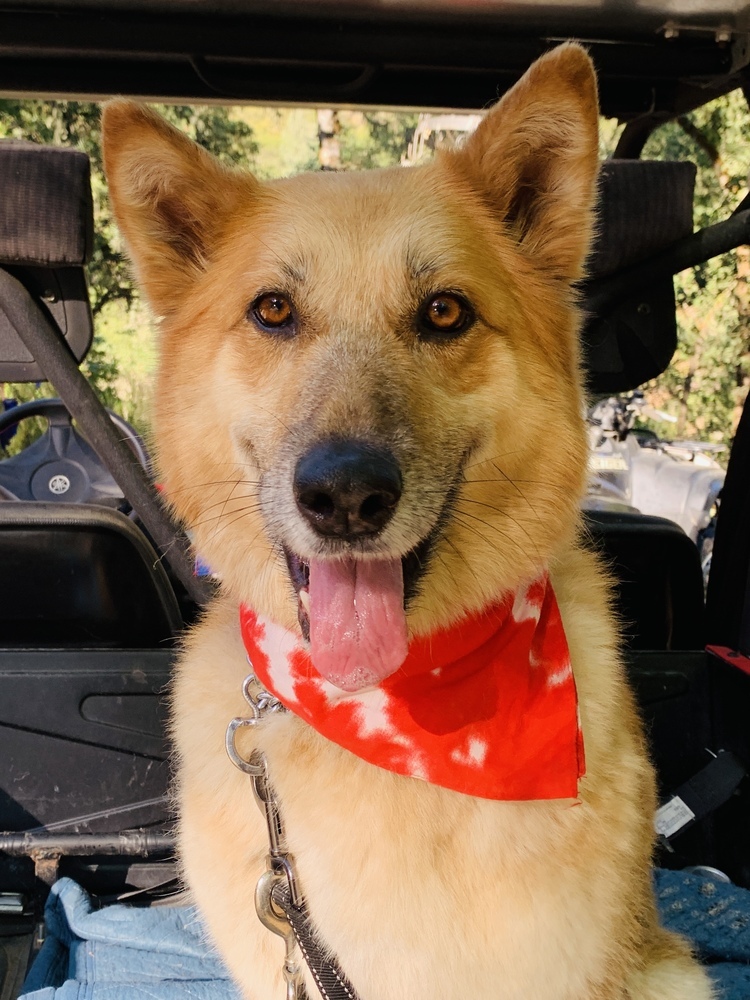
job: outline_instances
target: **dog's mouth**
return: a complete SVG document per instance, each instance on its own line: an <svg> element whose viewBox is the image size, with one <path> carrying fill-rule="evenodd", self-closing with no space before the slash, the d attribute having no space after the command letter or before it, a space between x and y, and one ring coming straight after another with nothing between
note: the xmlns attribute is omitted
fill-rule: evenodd
<svg viewBox="0 0 750 1000"><path fill-rule="evenodd" d="M311 656L316 670L338 687L349 692L372 686L394 673L402 664L408 651L406 612L409 603L418 592L438 532L437 528L402 558L363 558L350 555L342 558L305 560L283 546L289 574L298 602L298 618L303 637L310 642Z"/></svg>

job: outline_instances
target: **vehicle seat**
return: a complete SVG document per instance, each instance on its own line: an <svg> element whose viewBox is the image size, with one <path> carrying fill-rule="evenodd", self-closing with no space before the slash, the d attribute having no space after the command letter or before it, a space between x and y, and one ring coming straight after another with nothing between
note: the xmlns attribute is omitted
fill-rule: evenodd
<svg viewBox="0 0 750 1000"><path fill-rule="evenodd" d="M104 507L71 504L8 501L0 502L0 565L4 577L0 602L0 648L90 647L126 649L159 648L181 629L182 620L175 596L161 561L141 531L123 514Z"/></svg>
<svg viewBox="0 0 750 1000"><path fill-rule="evenodd" d="M718 514L707 597L708 641L740 652L750 659L750 394L748 394L732 446Z"/></svg>
<svg viewBox="0 0 750 1000"><path fill-rule="evenodd" d="M46 146L24 141L2 140L0 144L0 288L3 297L12 295L17 307L14 313L34 317L34 302L48 316L64 337L77 360L81 361L89 349L94 334L84 269L93 249L93 214L89 161L86 154L74 149ZM5 311L0 298L0 382L32 382L47 380L47 375L26 348Z"/></svg>
<svg viewBox="0 0 750 1000"><path fill-rule="evenodd" d="M615 580L615 606L621 622L627 647L636 650L702 650L704 643L704 612L703 579L698 551L695 545L678 525L667 519L639 514L596 510L584 512L585 531L590 545L602 555Z"/></svg>
<svg viewBox="0 0 750 1000"><path fill-rule="evenodd" d="M661 278L645 286L641 284L615 303L600 309L588 298L599 282L640 262L693 232L693 193L696 169L692 163L667 161L607 160L602 165L599 177L598 221L596 237L587 265L587 279L582 288L585 321L580 335L588 390L591 395L606 395L633 390L666 370L677 346L677 333L674 290L671 277Z"/></svg>
<svg viewBox="0 0 750 1000"><path fill-rule="evenodd" d="M6 490L0 497L0 571L3 575L0 603L0 647L84 647L136 649L161 647L182 628L182 617L167 573L146 536L123 514L99 505L17 500ZM91 344L93 329L84 268L93 248L93 212L88 156L76 150L5 140L0 141L0 382L46 381L48 374L30 354L18 332L22 324L36 323L41 309L80 362Z"/></svg>

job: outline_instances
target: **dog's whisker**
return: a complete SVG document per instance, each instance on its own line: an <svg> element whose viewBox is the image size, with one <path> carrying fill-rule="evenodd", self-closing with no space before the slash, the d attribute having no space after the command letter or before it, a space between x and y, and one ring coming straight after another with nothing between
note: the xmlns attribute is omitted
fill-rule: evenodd
<svg viewBox="0 0 750 1000"><path fill-rule="evenodd" d="M455 555L462 561L475 580L477 584L481 586L481 582L475 568L471 566L471 565L466 557L449 537L445 537L444 540L446 544L450 546ZM446 561L443 556L439 556L442 562L447 565Z"/></svg>
<svg viewBox="0 0 750 1000"><path fill-rule="evenodd" d="M506 518L514 523L526 536L534 544L528 531L519 520L507 511L506 509L500 508L482 501L474 500L468 497L461 497L457 502L457 507L464 503L469 503L487 508L495 512L501 517ZM537 520L539 516L532 506L531 510Z"/></svg>
<svg viewBox="0 0 750 1000"><path fill-rule="evenodd" d="M256 487L260 485L260 481L230 479L232 480L219 480L202 483L198 483L170 491L167 498L186 492L192 493L196 490L219 486L240 485L245 485L249 487Z"/></svg>
<svg viewBox="0 0 750 1000"><path fill-rule="evenodd" d="M464 467L464 471L479 467L483 465L490 464L502 459L521 453L517 450L513 451L505 452L485 459L479 460Z"/></svg>
<svg viewBox="0 0 750 1000"><path fill-rule="evenodd" d="M544 558L532 536L521 523L509 515L505 514L504 516L513 523L527 540L535 553L538 561L542 562ZM466 511L460 511L460 516L472 518L490 529L502 535L510 540L513 536L503 530L496 525L482 519Z"/></svg>
<svg viewBox="0 0 750 1000"><path fill-rule="evenodd" d="M251 499L257 499L257 493L250 493L248 494L236 494L231 499L233 502ZM225 503L225 500L220 500L213 503L202 507L202 511L209 511ZM260 505L260 500L257 501Z"/></svg>
<svg viewBox="0 0 750 1000"><path fill-rule="evenodd" d="M496 487L511 486L517 486L518 483L525 484L542 486L551 492L563 495L569 495L570 491L563 487L551 482L538 480L513 478L515 479L480 478L473 478L464 480L464 485L492 485Z"/></svg>
<svg viewBox="0 0 750 1000"><path fill-rule="evenodd" d="M488 528L496 532L511 540L512 536L505 532L497 526L477 516L462 510L459 514L460 517L468 517L478 522ZM536 553L537 559L541 561L542 557L536 544L526 530L514 519L508 515L505 515L516 524L528 539ZM524 552L525 555L529 554Z"/></svg>
<svg viewBox="0 0 750 1000"><path fill-rule="evenodd" d="M288 424L284 421L272 410L268 407L261 404L256 401L254 405L265 412L273 419L275 419L291 436L292 431Z"/></svg>
<svg viewBox="0 0 750 1000"><path fill-rule="evenodd" d="M538 551L536 557L532 557L526 549L516 538L494 525L490 525L478 518L472 518L492 530L497 534L504 538L513 546L521 552L525 558L534 565L542 565L543 561ZM455 513L455 521L464 529L472 532L478 536L491 550L498 551L497 542L493 542L488 536L474 526L467 523L464 519L466 517L472 517L465 512Z"/></svg>
<svg viewBox="0 0 750 1000"><path fill-rule="evenodd" d="M229 495L225 499L219 519L220 520L223 516L226 509L226 506L232 498L235 490L239 487L239 482L236 482L230 491ZM219 523L218 522L214 531L214 538L218 532Z"/></svg>
<svg viewBox="0 0 750 1000"><path fill-rule="evenodd" d="M193 523L193 528L202 527L213 522L220 522L222 518L230 516L234 514L241 514L256 513L260 511L260 505L247 505L238 510L234 509L227 511L223 510L218 514L202 519ZM220 502L213 506L223 506L223 502Z"/></svg>

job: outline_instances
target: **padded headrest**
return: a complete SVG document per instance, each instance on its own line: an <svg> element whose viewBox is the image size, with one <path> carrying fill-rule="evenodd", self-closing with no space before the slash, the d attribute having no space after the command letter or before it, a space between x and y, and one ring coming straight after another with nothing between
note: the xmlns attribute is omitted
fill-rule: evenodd
<svg viewBox="0 0 750 1000"><path fill-rule="evenodd" d="M90 259L93 245L93 214L89 159L85 153L72 149L38 145L30 142L3 140L0 145L0 263L49 267L82 266Z"/></svg>
<svg viewBox="0 0 750 1000"><path fill-rule="evenodd" d="M694 164L686 162L625 160L608 160L602 164L599 175L598 232L588 264L590 278L600 278L645 259L677 240L689 235L693 228L693 196L696 168Z"/></svg>
<svg viewBox="0 0 750 1000"><path fill-rule="evenodd" d="M91 255L93 244L93 215L89 160L86 154L73 149L53 147L12 140L0 140L0 381L40 381L49 378L26 347L20 334L31 324L40 323L39 311L60 330L78 361L82 360L91 344L93 329L84 268Z"/></svg>
<svg viewBox="0 0 750 1000"><path fill-rule="evenodd" d="M672 243L691 234L693 229L693 192L696 169L691 162L609 160L602 165L599 182L598 233L588 263L588 285L648 258ZM632 390L664 371L672 358L677 342L674 293L671 279L667 278L646 287L641 287L601 315L590 316L582 332L584 356L589 389L593 394L608 394Z"/></svg>

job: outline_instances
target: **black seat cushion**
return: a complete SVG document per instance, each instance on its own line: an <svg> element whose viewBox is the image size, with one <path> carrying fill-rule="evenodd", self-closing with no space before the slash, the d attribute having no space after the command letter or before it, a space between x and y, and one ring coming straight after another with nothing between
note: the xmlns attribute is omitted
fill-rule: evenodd
<svg viewBox="0 0 750 1000"><path fill-rule="evenodd" d="M74 646L130 649L158 647L171 640L182 624L175 596L162 564L144 535L121 513L102 507L68 504L1 501L0 506L0 565L4 577L0 605L0 646L37 648Z"/></svg>
<svg viewBox="0 0 750 1000"><path fill-rule="evenodd" d="M602 554L616 581L616 605L627 647L637 650L696 650L704 647L704 605L702 572L697 548L677 524L666 519L638 514L603 511L586 511L585 526L589 544Z"/></svg>
<svg viewBox="0 0 750 1000"><path fill-rule="evenodd" d="M84 269L92 253L94 228L89 158L79 150L11 140L0 140L0 381L44 381L48 375L31 355L19 334L28 323L38 323L38 310L60 330L77 360L83 360L91 344L93 329Z"/></svg>
<svg viewBox="0 0 750 1000"><path fill-rule="evenodd" d="M748 394L732 446L718 514L707 597L707 625L708 641L713 644L727 646L750 657L750 396Z"/></svg>
<svg viewBox="0 0 750 1000"><path fill-rule="evenodd" d="M596 282L643 260L693 232L693 191L696 167L688 162L609 160L602 165L599 181L598 222L595 241L587 266L589 280L583 290L584 311L588 313L586 293L597 288ZM640 284L629 294L600 313L590 313L582 331L582 344L589 389L593 395L632 390L664 371L672 358L677 342L674 292L671 278L664 278L651 285Z"/></svg>
<svg viewBox="0 0 750 1000"><path fill-rule="evenodd" d="M26 141L2 140L0 144L0 259L4 263L44 267L83 266L90 258L93 247L93 213L89 157L76 149L40 145Z"/></svg>

